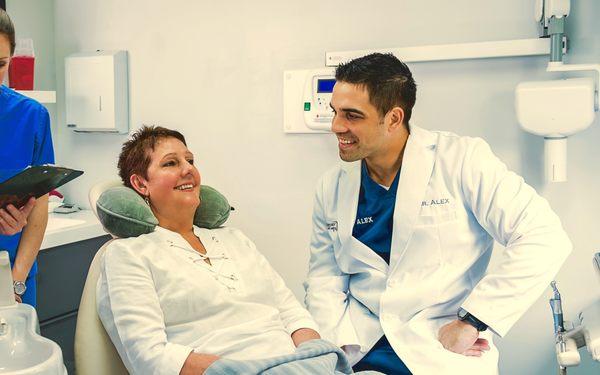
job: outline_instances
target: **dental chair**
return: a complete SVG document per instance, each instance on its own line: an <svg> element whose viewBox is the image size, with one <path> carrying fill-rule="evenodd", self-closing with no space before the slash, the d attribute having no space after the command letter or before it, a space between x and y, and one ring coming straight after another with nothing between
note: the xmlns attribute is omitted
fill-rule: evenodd
<svg viewBox="0 0 600 375"><path fill-rule="evenodd" d="M124 375L128 373L98 316L96 306L96 286L100 271L100 261L110 240L98 250L90 266L81 299L77 320L74 346L76 371L78 375ZM102 192L112 187L121 186L119 180L97 184L90 189L89 200L91 207L97 217L96 203Z"/></svg>
<svg viewBox="0 0 600 375"><path fill-rule="evenodd" d="M106 331L97 313L96 298L96 287L100 272L100 265L102 257L110 241L98 250L90 266L81 299L77 320L74 348L76 373L80 375L119 375L128 373L118 353ZM228 219L230 212L234 209L229 204L226 198L210 186L202 185L201 190L201 197L202 205L197 210L194 219L194 225L204 228L218 228ZM110 189L115 188L125 189L119 180L95 184L89 191L89 202L92 209L105 228L114 238L121 237L138 236L140 232L135 233L137 229L129 231L116 231L115 220L107 221L102 212L99 216L97 209L97 203L99 199L102 205L101 195ZM150 211L141 198L133 194L139 200L146 210ZM111 202L118 202L120 197L118 193L114 200L107 199ZM158 222L152 223L151 231ZM131 211L124 210L126 216Z"/></svg>

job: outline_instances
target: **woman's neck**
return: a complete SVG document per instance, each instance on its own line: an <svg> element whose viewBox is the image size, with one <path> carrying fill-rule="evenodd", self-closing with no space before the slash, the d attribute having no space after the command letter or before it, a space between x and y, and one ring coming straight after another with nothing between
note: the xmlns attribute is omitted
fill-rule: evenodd
<svg viewBox="0 0 600 375"><path fill-rule="evenodd" d="M155 212L155 216L157 217L159 225L161 227L177 233L183 236L187 235L193 232L193 214L189 215L190 214L181 213L178 215L169 215L169 217L164 216L159 213Z"/></svg>
<svg viewBox="0 0 600 375"><path fill-rule="evenodd" d="M184 236L192 232L193 232L193 221L188 224L182 225L184 224L174 223L167 223L159 221L159 226L173 232L175 232L183 236Z"/></svg>

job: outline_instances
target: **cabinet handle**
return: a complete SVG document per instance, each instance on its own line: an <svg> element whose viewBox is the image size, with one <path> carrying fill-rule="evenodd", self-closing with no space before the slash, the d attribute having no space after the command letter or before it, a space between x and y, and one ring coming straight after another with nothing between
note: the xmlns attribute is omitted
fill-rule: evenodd
<svg viewBox="0 0 600 375"><path fill-rule="evenodd" d="M42 321L39 323L41 328L43 328L49 325L77 316L78 312L78 310L74 310L64 314L46 319Z"/></svg>

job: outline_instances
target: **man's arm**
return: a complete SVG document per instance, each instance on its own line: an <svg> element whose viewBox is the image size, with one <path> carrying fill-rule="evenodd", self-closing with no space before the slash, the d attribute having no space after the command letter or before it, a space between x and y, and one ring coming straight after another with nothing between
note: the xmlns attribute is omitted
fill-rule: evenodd
<svg viewBox="0 0 600 375"><path fill-rule="evenodd" d="M34 262L38 254L44 235L48 219L48 195L44 195L37 200L30 213L26 224L23 230L21 238L18 247L15 260L12 271L12 276L15 281L25 281Z"/></svg>
<svg viewBox="0 0 600 375"><path fill-rule="evenodd" d="M506 166L492 153L488 145L483 140L477 140L469 148L463 163L462 174L462 186L465 199L479 223L494 239L505 247L501 260L496 267L488 271L484 278L478 283L461 307L487 325L498 335L503 336L545 290L562 265L572 248L571 244L558 217L552 210L546 200L538 195L533 188L526 184L521 177L507 170ZM448 337L458 336L458 325L454 324L455 328Z"/></svg>
<svg viewBox="0 0 600 375"><path fill-rule="evenodd" d="M358 338L354 330L347 310L348 304L349 276L340 269L335 258L332 240L328 230L325 214L324 203L324 181L322 178L317 186L315 197L312 220L312 234L310 244L310 261L307 279L304 284L306 292L305 302L310 312L319 326L321 335L338 346L353 345L359 345Z"/></svg>

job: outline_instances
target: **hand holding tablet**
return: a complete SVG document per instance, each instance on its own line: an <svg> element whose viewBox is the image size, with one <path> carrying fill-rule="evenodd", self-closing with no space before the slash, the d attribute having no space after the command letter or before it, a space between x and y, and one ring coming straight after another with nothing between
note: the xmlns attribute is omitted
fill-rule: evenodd
<svg viewBox="0 0 600 375"><path fill-rule="evenodd" d="M76 178L84 173L80 171L62 167L44 165L42 166L34 166L27 168L4 182L0 183L0 209L6 210L8 205L12 205L17 208L21 208L25 209L27 204L31 197L38 198Z"/></svg>
<svg viewBox="0 0 600 375"><path fill-rule="evenodd" d="M24 206L19 209L10 204L4 208L0 208L0 235L11 236L20 232L27 223L27 219L31 211L35 205L36 199L31 197Z"/></svg>

